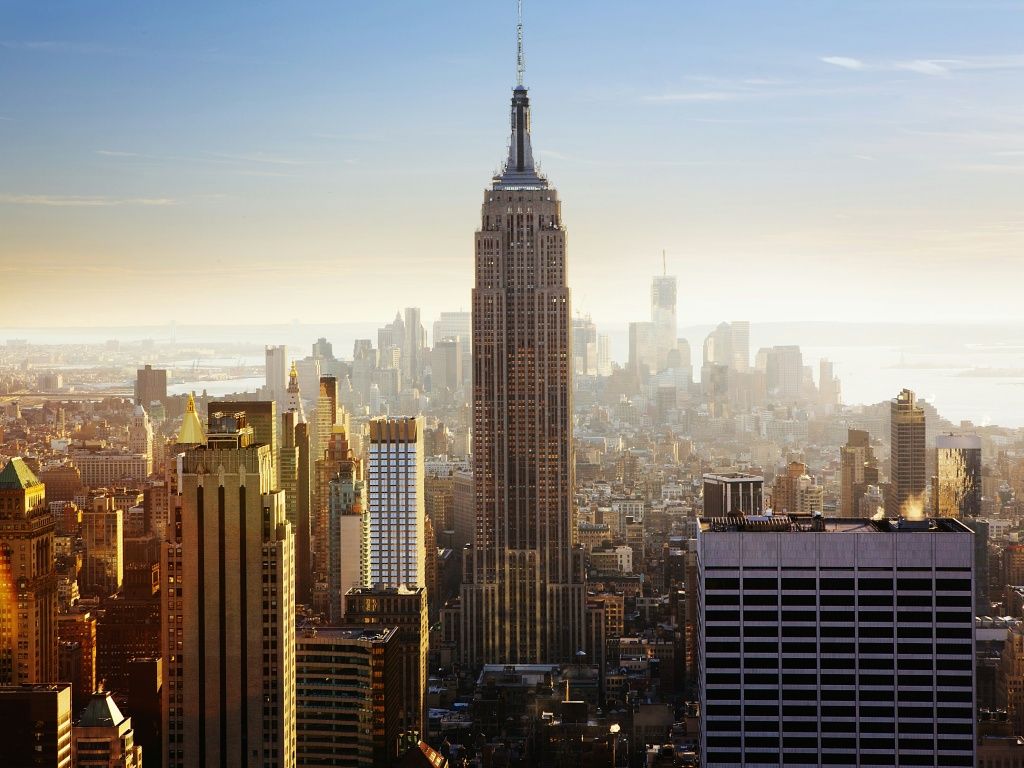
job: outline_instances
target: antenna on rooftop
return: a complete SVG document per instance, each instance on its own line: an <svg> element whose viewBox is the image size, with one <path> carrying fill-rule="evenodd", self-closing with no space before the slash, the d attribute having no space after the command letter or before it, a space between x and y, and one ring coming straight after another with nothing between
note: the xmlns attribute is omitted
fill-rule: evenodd
<svg viewBox="0 0 1024 768"><path fill-rule="evenodd" d="M522 8L522 0L517 0L517 57L516 61L517 77L517 86L523 86L524 77L525 61L523 49L523 31Z"/></svg>
<svg viewBox="0 0 1024 768"><path fill-rule="evenodd" d="M662 253L663 257L663 276L667 276L667 271L666 252L664 248Z"/></svg>

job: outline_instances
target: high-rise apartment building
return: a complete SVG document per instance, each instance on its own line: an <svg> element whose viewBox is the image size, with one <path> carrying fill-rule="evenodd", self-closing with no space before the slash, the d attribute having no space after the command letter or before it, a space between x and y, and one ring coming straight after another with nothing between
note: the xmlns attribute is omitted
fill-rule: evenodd
<svg viewBox="0 0 1024 768"><path fill-rule="evenodd" d="M72 710L71 685L66 683L0 685L0 718L4 731L0 754L3 758L3 765L15 768L43 767L48 768L72 768Z"/></svg>
<svg viewBox="0 0 1024 768"><path fill-rule="evenodd" d="M36 684L55 681L57 672L57 637L56 633L57 581L55 571L54 520L45 502L45 485L36 478L23 459L15 457L9 460L0 474L0 628L0 685Z"/></svg>
<svg viewBox="0 0 1024 768"><path fill-rule="evenodd" d="M467 558L462 596L462 648L466 664L559 662L571 660L584 644L585 591L582 551L574 547L573 488L571 301L567 274L566 239L557 192L537 170L532 154L528 92L519 79L511 101L511 136L508 159L484 195L480 226L475 239L475 283L473 291L473 464L476 506L476 537Z"/></svg>
<svg viewBox="0 0 1024 768"><path fill-rule="evenodd" d="M860 502L869 486L877 486L879 479L878 464L871 445L869 432L863 430L849 429L847 443L840 448L840 515L846 517L860 517Z"/></svg>
<svg viewBox="0 0 1024 768"><path fill-rule="evenodd" d="M425 586L423 423L422 418L381 418L370 421L367 472L366 564L365 569L366 586Z"/></svg>
<svg viewBox="0 0 1024 768"><path fill-rule="evenodd" d="M904 516L919 517L923 515L926 504L924 496L926 487L925 411L917 404L915 393L905 388L890 404L890 486L885 499L886 514L890 517Z"/></svg>
<svg viewBox="0 0 1024 768"><path fill-rule="evenodd" d="M166 404L167 398L167 371L162 369L155 369L147 363L142 369L138 369L134 390L134 405L141 405L148 409L153 402L157 401Z"/></svg>
<svg viewBox="0 0 1024 768"><path fill-rule="evenodd" d="M740 518L701 518L697 539L701 750L707 768L772 764L828 766L974 766L974 682L973 539L970 530L955 520L868 520L775 515Z"/></svg>
<svg viewBox="0 0 1024 768"><path fill-rule="evenodd" d="M283 345L265 347L265 379L266 397L273 400L281 406L285 403L288 381L288 373L287 348Z"/></svg>
<svg viewBox="0 0 1024 768"><path fill-rule="evenodd" d="M936 439L936 474L933 491L934 501L934 515L961 519L981 516L982 486L982 449L980 436L975 435L938 435Z"/></svg>
<svg viewBox="0 0 1024 768"><path fill-rule="evenodd" d="M295 767L295 662L294 537L285 515L283 492L275 489L270 446L253 443L253 431L241 416L218 415L210 422L207 443L187 450L181 460L181 505L164 548L161 566L165 595L162 604L162 633L168 681L164 689L164 752L168 768L215 765L237 768L253 765Z"/></svg>
<svg viewBox="0 0 1024 768"><path fill-rule="evenodd" d="M399 726L401 722L402 670L397 627L355 625L334 627L299 629L296 642L296 724L298 766L322 766L339 765L370 768L391 765L398 756Z"/></svg>

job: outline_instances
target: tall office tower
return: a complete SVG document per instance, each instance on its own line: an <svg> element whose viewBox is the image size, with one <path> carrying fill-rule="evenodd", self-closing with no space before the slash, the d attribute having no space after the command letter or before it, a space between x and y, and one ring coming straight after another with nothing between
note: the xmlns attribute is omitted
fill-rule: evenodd
<svg viewBox="0 0 1024 768"><path fill-rule="evenodd" d="M599 334L597 338L597 374L603 377L610 376L612 372L612 367L610 351L610 338L608 334Z"/></svg>
<svg viewBox="0 0 1024 768"><path fill-rule="evenodd" d="M271 449L272 475L275 490L280 488L280 477L278 465L279 449L280 451L278 414L280 410L277 401L271 400L250 401L244 400L217 400L208 402L207 407L208 422L216 412L227 415L242 413L245 415L245 423L253 429L255 443L268 445Z"/></svg>
<svg viewBox="0 0 1024 768"><path fill-rule="evenodd" d="M95 621L95 659L96 679L103 682L104 688L122 695L128 692L132 677L132 660L138 658L152 658L161 656L159 565L145 566L133 564L126 569L122 593L115 598L105 601L102 605L103 611Z"/></svg>
<svg viewBox="0 0 1024 768"><path fill-rule="evenodd" d="M336 378L332 376L320 376L318 384L318 394L314 411L315 443L313 447L313 455L315 460L319 460L327 449L335 423L339 424L339 416L343 419L347 418L346 414L339 411L338 403L337 382Z"/></svg>
<svg viewBox="0 0 1024 768"><path fill-rule="evenodd" d="M282 439L280 451L279 469L281 477L281 488L285 494L285 506L286 518L292 525L295 537L296 601L301 604L310 605L312 598L312 583L310 493L311 488L308 431L300 405L298 410L289 409L282 414Z"/></svg>
<svg viewBox="0 0 1024 768"><path fill-rule="evenodd" d="M253 765L295 767L295 654L294 539L285 516L283 492L274 489L270 447L253 443L253 431L242 417L218 416L210 423L207 444L187 449L181 461L181 508L171 532L181 531L164 544L160 574L168 592L162 604L163 657L166 661L168 685L163 689L164 751L168 768L215 765L237 768Z"/></svg>
<svg viewBox="0 0 1024 768"><path fill-rule="evenodd" d="M311 408L315 410L319 393L319 384L322 373L321 359L308 357L303 359L292 361L297 372L299 385L304 397L307 408L307 418L312 417L309 412Z"/></svg>
<svg viewBox="0 0 1024 768"><path fill-rule="evenodd" d="M786 403L794 403L800 399L803 379L803 367L802 354L799 346L790 345L772 347L767 351L765 359L765 374L768 393L774 400Z"/></svg>
<svg viewBox="0 0 1024 768"><path fill-rule="evenodd" d="M287 356L287 348L283 345L265 347L265 378L266 396L279 404L283 404L286 398L288 369Z"/></svg>
<svg viewBox="0 0 1024 768"><path fill-rule="evenodd" d="M462 348L464 360L469 361L471 353L471 345L472 329L471 312L441 312L438 320L434 321L432 340L433 344L446 339L458 339Z"/></svg>
<svg viewBox="0 0 1024 768"><path fill-rule="evenodd" d="M863 430L849 429L847 443L840 448L841 484L839 514L845 517L860 517L860 503L869 486L877 486L879 479L878 464L871 446L869 433Z"/></svg>
<svg viewBox="0 0 1024 768"><path fill-rule="evenodd" d="M798 494L801 478L806 476L806 464L796 461L790 461L784 472L777 475L773 484L771 504L773 511L780 513L798 513Z"/></svg>
<svg viewBox="0 0 1024 768"><path fill-rule="evenodd" d="M368 491L366 538L366 586L425 586L423 417L376 418L369 422L370 436L367 471Z"/></svg>
<svg viewBox="0 0 1024 768"><path fill-rule="evenodd" d="M51 682L57 678L57 636L56 632L57 582L54 570L54 520L45 503L45 485L36 478L23 459L11 458L0 474L0 628L0 685L18 685Z"/></svg>
<svg viewBox="0 0 1024 768"><path fill-rule="evenodd" d="M750 366L750 347L749 343L750 331L750 321L733 321L729 324L731 339L731 366L733 370L742 373L746 372Z"/></svg>
<svg viewBox="0 0 1024 768"><path fill-rule="evenodd" d="M677 339L677 285L675 276L664 274L652 278L651 289L651 321L654 327L655 342L657 353L657 371L665 370L668 366L668 355L675 347Z"/></svg>
<svg viewBox="0 0 1024 768"><path fill-rule="evenodd" d="M402 680L401 710L398 722L402 731L424 734L425 718L425 698L427 682L427 663L429 626L426 591L423 587L397 587L377 585L350 589L345 596L345 624L356 626L376 625L382 628L396 627Z"/></svg>
<svg viewBox="0 0 1024 768"><path fill-rule="evenodd" d="M573 368L574 374L592 376L597 374L597 329L590 316L573 318L572 329Z"/></svg>
<svg viewBox="0 0 1024 768"><path fill-rule="evenodd" d="M80 588L83 594L105 598L120 590L123 579L123 510L114 508L114 500L110 497L93 499L93 507L82 512L82 535L85 554L83 566L79 580Z"/></svg>
<svg viewBox="0 0 1024 768"><path fill-rule="evenodd" d="M925 414L923 408L917 404L915 394L905 388L890 404L890 433L891 437L890 470L890 487L886 494L885 505L886 515L890 517L904 516L920 518L924 514L926 481Z"/></svg>
<svg viewBox="0 0 1024 768"><path fill-rule="evenodd" d="M299 629L296 642L296 703L297 761L300 766L347 766L371 768L390 765L397 759L401 702L401 662L397 627L373 626L348 626Z"/></svg>
<svg viewBox="0 0 1024 768"><path fill-rule="evenodd" d="M819 402L828 408L833 408L841 404L841 382L835 375L833 363L829 359L822 358L819 362Z"/></svg>
<svg viewBox="0 0 1024 768"><path fill-rule="evenodd" d="M763 477L739 472L704 473L703 480L703 503L704 515L716 517L739 515L759 515L763 510Z"/></svg>
<svg viewBox="0 0 1024 768"><path fill-rule="evenodd" d="M475 237L476 258L473 297L473 464L476 505L476 538L466 560L462 600L461 642L465 664L558 662L571 660L584 644L585 589L582 551L574 546L573 483L571 305L565 246L566 235L557 192L536 169L531 148L529 98L520 73L511 101L511 137L508 160L484 196L480 228Z"/></svg>
<svg viewBox="0 0 1024 768"><path fill-rule="evenodd" d="M974 766L974 681L973 540L969 530L956 520L875 520L779 516L768 518L700 518L697 538L701 751L707 768L772 764L830 766Z"/></svg>
<svg viewBox="0 0 1024 768"><path fill-rule="evenodd" d="M340 463L336 473L329 481L329 539L327 543L327 567L329 598L328 616L331 623L336 624L340 622L344 613L344 597L350 588L362 586L365 582L363 556L365 537L364 518L367 502L362 463L358 457L350 456Z"/></svg>
<svg viewBox="0 0 1024 768"><path fill-rule="evenodd" d="M333 352L333 345L327 341L325 337L319 337L312 347L312 356L319 358L324 361L333 362L335 359Z"/></svg>
<svg viewBox="0 0 1024 768"><path fill-rule="evenodd" d="M650 322L630 322L628 328L629 339L628 362L628 369L633 375L644 377L656 373L658 364L656 326Z"/></svg>
<svg viewBox="0 0 1024 768"><path fill-rule="evenodd" d="M147 477L153 473L154 461L154 443L153 430L145 408L141 405L135 405L132 418L129 427L129 449L131 453L144 455L146 459L146 467Z"/></svg>
<svg viewBox="0 0 1024 768"><path fill-rule="evenodd" d="M402 372L404 381L410 386L418 384L422 381L422 372L425 364L424 351L426 347L426 332L421 321L421 308L410 307L405 309L405 319L404 323L405 337L402 347Z"/></svg>
<svg viewBox="0 0 1024 768"><path fill-rule="evenodd" d="M72 768L72 713L71 684L63 683L0 685L0 719L4 729L3 741L0 751L4 765L13 768L43 767L52 768Z"/></svg>
<svg viewBox="0 0 1024 768"><path fill-rule="evenodd" d="M330 549L333 539L330 530L331 525L330 508L330 482L343 468L346 462L355 461L355 455L350 445L346 429L341 425L335 425L323 455L315 462L314 473L315 488L312 495L315 500L311 522L314 559L314 573L318 582L330 582L329 573Z"/></svg>
<svg viewBox="0 0 1024 768"><path fill-rule="evenodd" d="M109 691L96 691L91 696L89 702L79 715L72 729L72 759L76 768L142 768L142 749L136 742L131 718L123 715Z"/></svg>
<svg viewBox="0 0 1024 768"><path fill-rule="evenodd" d="M457 339L446 339L435 342L430 354L431 360L431 391L437 394L452 393L458 390L464 383L463 365L464 365L462 343Z"/></svg>
<svg viewBox="0 0 1024 768"><path fill-rule="evenodd" d="M141 369L137 369L137 375L134 390L134 404L148 408L155 400L165 404L167 400L167 371L162 369L155 369L148 364Z"/></svg>
<svg viewBox="0 0 1024 768"><path fill-rule="evenodd" d="M980 436L974 435L955 436L951 434L936 436L936 476L934 492L934 515L961 519L980 516L982 493L982 449Z"/></svg>

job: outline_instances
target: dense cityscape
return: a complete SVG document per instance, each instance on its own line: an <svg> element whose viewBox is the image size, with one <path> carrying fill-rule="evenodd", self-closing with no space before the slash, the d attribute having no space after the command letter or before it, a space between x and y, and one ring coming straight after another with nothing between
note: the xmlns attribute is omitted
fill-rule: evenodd
<svg viewBox="0 0 1024 768"><path fill-rule="evenodd" d="M425 316L416 296L379 291L390 322L354 338L311 337L302 346L279 339L194 341L188 327L101 341L49 340L14 330L0 350L0 767L379 766L407 768L834 766L1024 766L1024 427L949 418L914 385L915 375L876 403L848 403L836 362L790 343L754 346L758 322L728 319L694 340L672 260L652 254L647 315L624 326L622 355L602 318L574 310L570 286L571 249L556 186L537 161L520 11L515 84L511 92L506 155L485 189L476 231L467 231L464 270L474 276L468 308Z"/></svg>

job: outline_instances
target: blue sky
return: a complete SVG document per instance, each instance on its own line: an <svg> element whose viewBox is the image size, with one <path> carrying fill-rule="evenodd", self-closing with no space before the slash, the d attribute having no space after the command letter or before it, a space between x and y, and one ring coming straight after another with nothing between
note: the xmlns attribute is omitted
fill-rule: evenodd
<svg viewBox="0 0 1024 768"><path fill-rule="evenodd" d="M114 324L118 321L246 322L213 296L218 280L230 285L262 321L344 322L387 319L396 306L421 305L425 316L469 306L473 239L483 190L505 151L508 101L514 77L514 2L82 3L0 3L0 278L7 284L0 325ZM527 74L534 110L534 147L564 201L575 308L615 323L646 316L649 275L659 270L662 248L680 282L680 321L689 324L739 317L761 320L1022 320L1018 294L1024 236L1024 2L525 2ZM45 289L45 307L28 289Z"/></svg>

